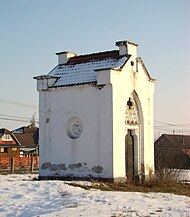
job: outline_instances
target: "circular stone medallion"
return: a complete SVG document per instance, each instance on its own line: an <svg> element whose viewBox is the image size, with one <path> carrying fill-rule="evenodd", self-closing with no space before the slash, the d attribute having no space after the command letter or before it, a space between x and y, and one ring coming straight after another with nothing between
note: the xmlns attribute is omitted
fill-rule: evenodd
<svg viewBox="0 0 190 217"><path fill-rule="evenodd" d="M73 139L75 139L79 137L80 137L80 136L82 133L83 128L82 123L80 119L80 118L74 116L72 117L67 120L66 127L66 132L69 137Z"/></svg>

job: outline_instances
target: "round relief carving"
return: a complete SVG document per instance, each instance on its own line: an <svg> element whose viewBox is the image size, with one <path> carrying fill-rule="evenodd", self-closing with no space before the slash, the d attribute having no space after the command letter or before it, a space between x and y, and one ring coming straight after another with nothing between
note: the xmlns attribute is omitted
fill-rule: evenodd
<svg viewBox="0 0 190 217"><path fill-rule="evenodd" d="M83 126L81 121L80 118L76 117L72 117L70 118L69 118L66 124L66 132L69 137L73 139L75 139L79 137L80 137L81 133L82 135Z"/></svg>

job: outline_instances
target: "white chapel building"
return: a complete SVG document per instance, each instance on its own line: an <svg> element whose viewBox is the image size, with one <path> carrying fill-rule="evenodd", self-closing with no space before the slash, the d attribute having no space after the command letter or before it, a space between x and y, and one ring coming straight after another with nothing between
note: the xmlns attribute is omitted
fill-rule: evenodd
<svg viewBox="0 0 190 217"><path fill-rule="evenodd" d="M37 89L39 92L39 121L40 173L40 178L58 178L62 179L75 178L101 178L117 180L125 178L132 179L149 174L150 170L154 173L154 143L153 120L153 106L154 86L155 80L150 75L142 59L137 54L137 44L129 41L120 41L116 42L117 50L108 51L83 55L78 55L71 52L65 52L55 53L58 57L58 65L54 68L46 75L34 77L37 81Z"/></svg>

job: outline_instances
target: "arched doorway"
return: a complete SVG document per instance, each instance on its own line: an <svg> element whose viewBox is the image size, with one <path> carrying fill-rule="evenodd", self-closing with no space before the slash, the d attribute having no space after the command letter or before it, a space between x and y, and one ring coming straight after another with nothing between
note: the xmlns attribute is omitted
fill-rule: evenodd
<svg viewBox="0 0 190 217"><path fill-rule="evenodd" d="M142 125L141 127L142 121L142 112L140 103L137 95L135 91L133 91L129 97L126 105L125 114L125 173L127 178L131 180L133 180L137 178L140 173L143 160L143 149L142 136L143 138L142 131Z"/></svg>
<svg viewBox="0 0 190 217"><path fill-rule="evenodd" d="M135 171L134 154L134 138L132 134L132 130L128 130L128 132L125 138L125 161L126 175L129 180L134 180Z"/></svg>

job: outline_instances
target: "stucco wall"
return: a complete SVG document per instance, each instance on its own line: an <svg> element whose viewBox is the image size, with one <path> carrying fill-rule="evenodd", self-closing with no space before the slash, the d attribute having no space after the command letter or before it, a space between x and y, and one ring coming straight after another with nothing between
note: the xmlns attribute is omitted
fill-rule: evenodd
<svg viewBox="0 0 190 217"><path fill-rule="evenodd" d="M111 85L108 84L102 88L97 88L96 86L88 85L82 85L58 88L50 89L47 91L40 91L40 134L39 138L40 142L40 176L58 176L95 177L112 178L112 108ZM83 129L81 136L75 139L70 138L66 133L66 123L70 117L79 117L82 123Z"/></svg>
<svg viewBox="0 0 190 217"><path fill-rule="evenodd" d="M138 72L136 72L135 66L131 66L130 60L128 63L124 67L122 71L116 71L112 70L111 75L111 81L113 88L113 162L114 160L113 167L114 177L125 177L125 142L126 128L124 120L125 120L125 111L127 103L131 93L135 92L137 100L139 104L140 126L137 126L136 131L139 142L138 153L138 170L139 175L142 171L142 164L144 164L145 174L146 176L149 172L150 167L154 171L154 151L153 128L153 103L154 83L150 82L146 74L139 63ZM134 128L128 125L129 129L133 129Z"/></svg>

